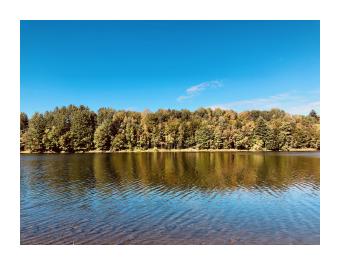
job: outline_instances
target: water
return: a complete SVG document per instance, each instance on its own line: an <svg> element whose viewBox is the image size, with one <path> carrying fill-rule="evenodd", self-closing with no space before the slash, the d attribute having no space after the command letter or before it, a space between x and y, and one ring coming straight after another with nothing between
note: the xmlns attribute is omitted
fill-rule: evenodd
<svg viewBox="0 0 340 265"><path fill-rule="evenodd" d="M281 153L221 152L211 153L125 153L103 154L21 154L21 244L320 244L320 153Z"/></svg>

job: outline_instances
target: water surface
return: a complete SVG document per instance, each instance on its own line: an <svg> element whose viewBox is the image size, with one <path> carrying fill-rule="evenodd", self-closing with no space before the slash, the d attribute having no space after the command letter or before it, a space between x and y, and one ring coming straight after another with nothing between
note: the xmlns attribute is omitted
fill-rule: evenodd
<svg viewBox="0 0 340 265"><path fill-rule="evenodd" d="M320 244L320 153L287 153L217 152L211 153L124 153L102 154L21 154L21 244Z"/></svg>

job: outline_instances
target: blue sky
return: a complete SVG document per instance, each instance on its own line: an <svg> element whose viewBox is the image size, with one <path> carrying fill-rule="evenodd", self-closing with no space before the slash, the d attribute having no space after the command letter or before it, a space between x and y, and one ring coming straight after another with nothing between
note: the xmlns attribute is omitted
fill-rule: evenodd
<svg viewBox="0 0 340 265"><path fill-rule="evenodd" d="M160 108L188 109L194 110L200 107L218 107L237 110L281 108L291 113L307 114L312 108L319 111L320 85L320 21L21 21L21 62L20 66L21 84L21 110L31 115L36 111L43 112L58 106L73 104L77 105L84 104L96 111L100 106L141 111L147 109L154 111Z"/></svg>

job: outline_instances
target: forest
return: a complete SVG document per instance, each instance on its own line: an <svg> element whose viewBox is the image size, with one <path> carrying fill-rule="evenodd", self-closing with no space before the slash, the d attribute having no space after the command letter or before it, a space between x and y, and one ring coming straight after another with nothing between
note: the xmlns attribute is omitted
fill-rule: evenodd
<svg viewBox="0 0 340 265"><path fill-rule="evenodd" d="M20 112L20 150L34 153L83 152L95 150L100 151L116 151L127 150L134 151L151 149L155 151L162 149L195 149L200 150L227 149L263 151L269 150L276 151L288 151L298 149L320 149L320 116L313 110L307 115L292 115L280 109L274 109L266 111L257 110L238 112L231 110L200 108L195 111L184 110L160 109L154 113L148 110L142 112L119 110L115 110L111 108L100 108L96 113L85 106L70 105L66 107L57 107L52 111L47 111L43 114L38 112L29 118L24 112Z"/></svg>

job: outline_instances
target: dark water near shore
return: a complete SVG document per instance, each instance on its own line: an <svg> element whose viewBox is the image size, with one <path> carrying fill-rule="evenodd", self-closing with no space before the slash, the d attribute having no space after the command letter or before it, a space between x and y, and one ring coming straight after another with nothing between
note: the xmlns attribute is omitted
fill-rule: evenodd
<svg viewBox="0 0 340 265"><path fill-rule="evenodd" d="M102 154L21 154L21 244L320 244L320 153L288 153L216 152L214 153L124 153Z"/></svg>

